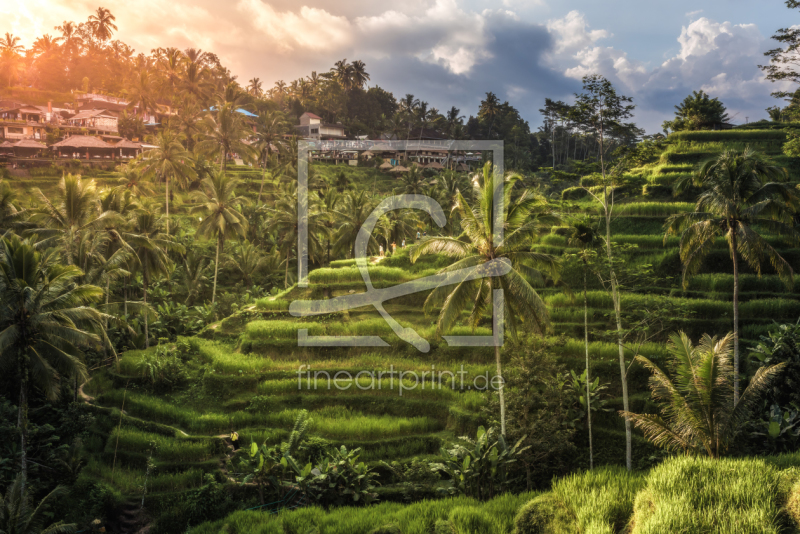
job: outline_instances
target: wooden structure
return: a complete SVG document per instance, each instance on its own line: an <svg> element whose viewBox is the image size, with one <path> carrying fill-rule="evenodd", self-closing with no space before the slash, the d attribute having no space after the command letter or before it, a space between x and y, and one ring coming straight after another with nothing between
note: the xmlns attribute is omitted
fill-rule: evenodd
<svg viewBox="0 0 800 534"><path fill-rule="evenodd" d="M111 145L98 138L89 136L77 135L73 135L66 139L50 146L55 152L56 156L61 158L84 159L110 159L115 158L115 150L114 145Z"/></svg>
<svg viewBox="0 0 800 534"><path fill-rule="evenodd" d="M23 139L13 143L12 147L13 153L16 158L32 158L37 156L41 152L46 150L47 146L44 144L31 139Z"/></svg>

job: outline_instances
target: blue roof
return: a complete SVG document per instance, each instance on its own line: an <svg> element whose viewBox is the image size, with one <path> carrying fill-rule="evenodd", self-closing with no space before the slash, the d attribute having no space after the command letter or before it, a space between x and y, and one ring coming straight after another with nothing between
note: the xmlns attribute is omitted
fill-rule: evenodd
<svg viewBox="0 0 800 534"><path fill-rule="evenodd" d="M246 116L251 117L257 117L257 115L246 110L242 108L238 108L236 111ZM210 109L210 111L215 111L217 107L213 106Z"/></svg>

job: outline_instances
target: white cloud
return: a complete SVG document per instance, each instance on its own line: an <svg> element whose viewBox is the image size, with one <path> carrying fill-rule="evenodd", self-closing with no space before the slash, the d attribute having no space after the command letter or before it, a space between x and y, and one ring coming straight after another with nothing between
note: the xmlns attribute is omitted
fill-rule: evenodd
<svg viewBox="0 0 800 534"><path fill-rule="evenodd" d="M583 14L575 10L569 12L566 16L560 19L551 20L547 22L547 29L554 35L555 41L555 45L554 50L555 54L574 54L583 50L592 45L601 39L610 37L612 34L606 30L589 30L589 26Z"/></svg>

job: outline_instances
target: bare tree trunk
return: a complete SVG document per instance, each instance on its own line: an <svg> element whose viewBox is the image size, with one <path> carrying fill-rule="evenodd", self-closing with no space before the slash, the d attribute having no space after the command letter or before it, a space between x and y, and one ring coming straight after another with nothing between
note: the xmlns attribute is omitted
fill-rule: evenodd
<svg viewBox="0 0 800 534"><path fill-rule="evenodd" d="M110 280L106 272L106 288L105 313L108 314L109 296L110 284ZM108 358L107 349L108 344L104 342L104 360ZM107 316L104 320L104 327L107 336L108 324Z"/></svg>
<svg viewBox="0 0 800 534"><path fill-rule="evenodd" d="M285 288L288 288L288 273L289 269L290 249L287 253L286 263L285 270Z"/></svg>
<svg viewBox="0 0 800 534"><path fill-rule="evenodd" d="M497 331L494 335L496 366L496 372L498 377L500 377L500 383L498 392L499 396L500 408L501 435L506 436L506 418L505 409L504 386L502 378L501 360L501 356Z"/></svg>
<svg viewBox="0 0 800 534"><path fill-rule="evenodd" d="M27 387L28 389L28 357L26 353L23 357L21 373L22 377L20 385L18 416L18 427L20 431L20 445L21 485L21 493L24 497L26 489L28 474L27 458L28 416Z"/></svg>
<svg viewBox="0 0 800 534"><path fill-rule="evenodd" d="M146 309L147 299L147 282L143 280L144 290L144 303L145 307L144 311L145 323L145 348L148 349L149 347L149 343L148 320L148 310Z"/></svg>
<svg viewBox="0 0 800 534"><path fill-rule="evenodd" d="M167 177L165 177L165 187L166 195L165 193L166 201L166 233L169 234L169 182Z"/></svg>
<svg viewBox="0 0 800 534"><path fill-rule="evenodd" d="M739 282L738 259L736 245L736 237L733 233L733 229L731 229L732 237L732 241L730 246L733 265L734 286L733 287L733 311L734 333L734 396L733 401L735 406L739 399L739 391L740 381L739 374L740 370L739 347Z"/></svg>
<svg viewBox="0 0 800 534"><path fill-rule="evenodd" d="M593 450L592 431L591 414L590 391L590 385L591 381L590 376L589 346L588 335L588 310L587 287L587 281L586 266L584 266L584 284L585 340L586 366L586 394L587 416L587 421L589 442L590 464L590 469L593 469Z"/></svg>
<svg viewBox="0 0 800 534"><path fill-rule="evenodd" d="M218 236L216 252L215 269L213 288L212 295L212 306L215 302L215 295L216 291L219 262L220 244L221 238Z"/></svg>

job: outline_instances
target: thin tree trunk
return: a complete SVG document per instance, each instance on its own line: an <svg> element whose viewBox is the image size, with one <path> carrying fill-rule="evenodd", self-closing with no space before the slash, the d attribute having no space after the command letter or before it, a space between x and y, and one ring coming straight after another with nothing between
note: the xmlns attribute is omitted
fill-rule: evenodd
<svg viewBox="0 0 800 534"><path fill-rule="evenodd" d="M584 266L584 303L585 335L586 370L586 393L587 419L589 442L590 464L590 469L593 469L593 450L592 431L591 414L590 391L590 385L591 381L590 376L589 346L588 335L588 310L587 287L587 281L586 266Z"/></svg>
<svg viewBox="0 0 800 534"><path fill-rule="evenodd" d="M217 284L218 269L219 263L220 244L221 238L219 235L218 237L216 252L215 268L213 288L212 295L212 306L215 302L215 296Z"/></svg>
<svg viewBox="0 0 800 534"><path fill-rule="evenodd" d="M105 313L108 314L109 297L110 281L109 277L107 272L106 274L107 281L106 288ZM108 343L104 343L104 360L108 358L107 347ZM108 324L107 316L104 320L104 328L107 336Z"/></svg>
<svg viewBox="0 0 800 534"><path fill-rule="evenodd" d="M288 288L288 272L289 268L290 250L287 253L286 263L285 270L285 289Z"/></svg>
<svg viewBox="0 0 800 534"><path fill-rule="evenodd" d="M168 178L165 177L166 205L166 233L169 234L169 183Z"/></svg>
<svg viewBox="0 0 800 534"><path fill-rule="evenodd" d="M739 350L739 282L738 259L736 245L736 237L731 229L732 237L732 241L730 246L733 265L734 286L733 287L733 311L734 333L734 396L733 401L735 406L739 399L739 387L740 383L739 374L740 369Z"/></svg>
<svg viewBox="0 0 800 534"><path fill-rule="evenodd" d="M148 349L149 347L149 343L148 320L148 313L146 308L147 300L147 282L143 280L144 292L144 303L145 307L144 311L145 323L145 348Z"/></svg>
<svg viewBox="0 0 800 534"><path fill-rule="evenodd" d="M624 355L624 350L621 313L621 299L615 271L613 267L613 256L611 246L611 207L609 203L609 199L604 162L604 130L602 122L600 128L600 136L598 149L604 188L604 200L606 231L606 250L609 263L609 270L616 325L623 401L623 408L626 413L630 412L627 378L627 368ZM626 467L628 471L632 470L632 431L630 418L624 415L626 438Z"/></svg>
<svg viewBox="0 0 800 534"><path fill-rule="evenodd" d="M498 377L500 377L500 383L498 391L499 395L500 407L501 435L506 436L506 430L505 402L504 393L504 384L502 379L501 358L499 343L497 332L495 332L494 335L495 352L496 364L496 372Z"/></svg>
<svg viewBox="0 0 800 534"><path fill-rule="evenodd" d="M21 470L21 495L25 495L28 474L27 457L27 442L28 406L27 399L28 377L28 357L26 352L23 358L22 379L20 385L18 416L18 427L20 431L20 442L21 452L20 456Z"/></svg>
<svg viewBox="0 0 800 534"><path fill-rule="evenodd" d="M262 172L262 179L257 202L260 204L262 196L263 188L265 180L266 171L265 167Z"/></svg>

